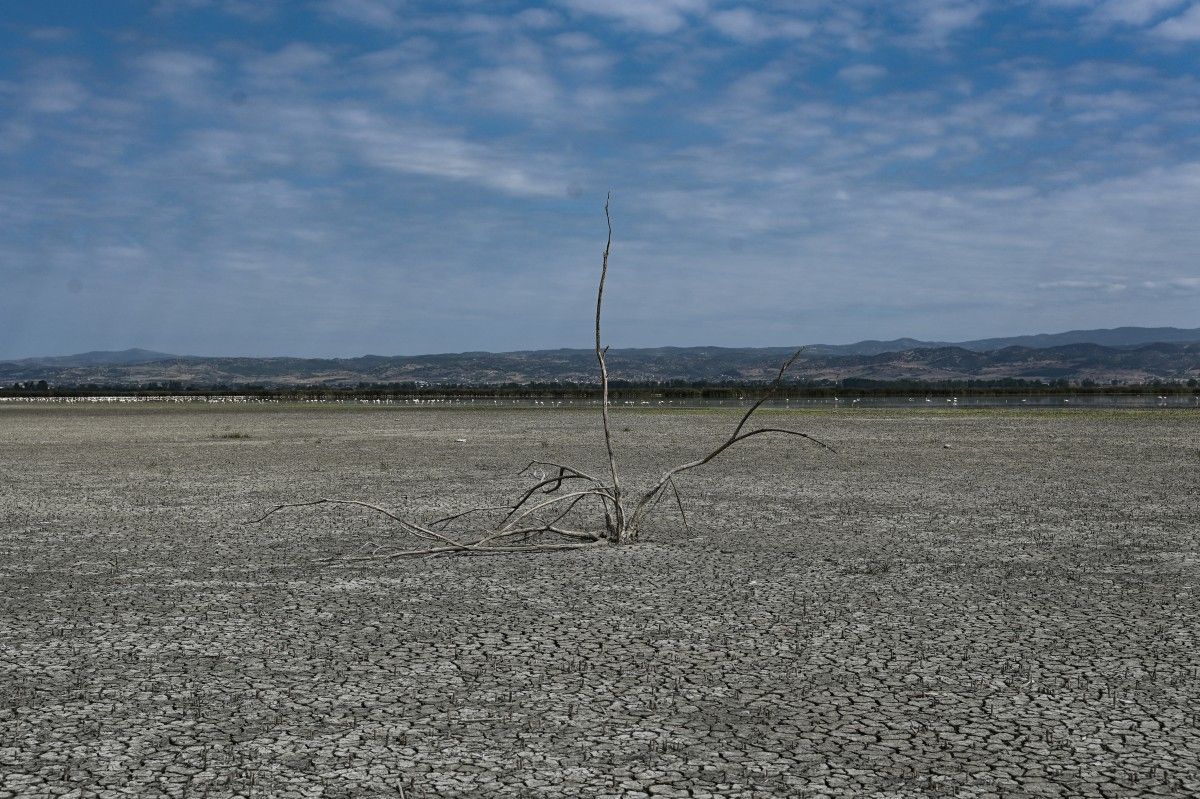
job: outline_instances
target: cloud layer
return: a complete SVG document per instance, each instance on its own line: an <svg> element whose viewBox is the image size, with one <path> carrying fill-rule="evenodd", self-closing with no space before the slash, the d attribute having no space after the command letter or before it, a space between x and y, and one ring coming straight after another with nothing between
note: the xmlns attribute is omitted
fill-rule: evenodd
<svg viewBox="0 0 1200 799"><path fill-rule="evenodd" d="M910 336L953 339L1129 324L1194 326L1200 290L1200 89L1193 69L1200 45L1200 3L1177 0L920 0L884 5L864 0L736 3L713 0L559 0L546 4L348 0L300 4L165 0L155 6L87 15L29 7L0 33L0 282L0 358L132 346L189 353L343 355L586 346L607 191L613 189L616 230L608 328L614 346L779 344Z"/></svg>

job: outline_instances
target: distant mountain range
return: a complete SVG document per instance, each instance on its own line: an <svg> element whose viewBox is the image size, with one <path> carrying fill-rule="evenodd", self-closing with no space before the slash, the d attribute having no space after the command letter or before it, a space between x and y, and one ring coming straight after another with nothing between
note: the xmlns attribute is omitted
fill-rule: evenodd
<svg viewBox="0 0 1200 799"><path fill-rule="evenodd" d="M43 380L56 386L164 384L173 381L189 386L244 385L288 386L343 385L423 382L432 384L597 383L594 353L586 348L495 353L479 352L414 356L369 356L333 359L180 356L135 349L0 362L0 385ZM842 380L851 378L924 381L977 379L1082 380L1136 382L1200 378L1200 329L1130 327L949 343L906 339L809 346L788 374L800 380ZM678 380L715 382L769 380L792 348L665 347L611 350L608 358L612 379L639 382Z"/></svg>
<svg viewBox="0 0 1200 799"><path fill-rule="evenodd" d="M856 355L873 355L910 350L955 347L978 352L988 352L1016 346L1037 349L1045 349L1074 344L1096 344L1108 347L1125 348L1154 343L1192 343L1200 341L1200 329L1183 329L1172 327L1145 328L1141 327L1120 327L1111 329L1077 330L1053 334L1040 334L1000 338L981 339L961 342L927 341L905 338L888 341L867 340L845 345L810 345L809 350L825 354Z"/></svg>
<svg viewBox="0 0 1200 799"><path fill-rule="evenodd" d="M136 348L119 351L92 351L73 355L40 357L30 358L8 362L12 364L27 365L31 367L58 367L65 368L140 364L168 360L177 360L186 359L192 356L180 356Z"/></svg>

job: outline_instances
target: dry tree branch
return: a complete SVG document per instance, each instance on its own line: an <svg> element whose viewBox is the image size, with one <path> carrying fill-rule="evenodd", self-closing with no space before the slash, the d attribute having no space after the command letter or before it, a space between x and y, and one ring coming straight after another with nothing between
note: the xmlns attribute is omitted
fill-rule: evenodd
<svg viewBox="0 0 1200 799"><path fill-rule="evenodd" d="M360 506L384 515L400 524L416 537L428 540L440 540L456 546L460 543L438 532L399 516L377 505L357 500L350 500L324 498L316 500L296 503L285 503L277 505L260 517L249 522L255 524L260 523L277 512L285 509L326 504Z"/></svg>
<svg viewBox="0 0 1200 799"><path fill-rule="evenodd" d="M651 513L657 504L657 500L669 485L674 488L678 500L679 496L674 477L684 472L707 464L732 446L753 436L769 433L775 433L799 437L810 441L830 452L836 452L833 448L809 434L782 428L758 428L746 433L741 432L754 413L778 391L787 370L803 352L803 347L795 352L781 367L768 389L746 412L727 439L703 457L674 467L663 474L653 488L644 494L635 507L630 520L630 537L636 538L641 524ZM680 498L679 506L682 513L682 502Z"/></svg>
<svg viewBox="0 0 1200 799"><path fill-rule="evenodd" d="M500 505L498 506L487 506L471 508L464 511L429 522L428 526L432 527L438 525L443 525L472 514L491 512L502 510L509 510L513 507L510 505Z"/></svg>
<svg viewBox="0 0 1200 799"><path fill-rule="evenodd" d="M598 289L595 316L595 353L598 361L601 379L601 407L603 431L612 483L613 505L611 515L606 507L606 525L615 538L616 543L623 543L626 531L624 509L621 500L621 492L616 459L613 447L609 416L609 381L605 356L608 348L601 345L601 316L604 288L606 280L612 240L612 224L610 211L611 191L605 199L604 210L608 233L602 259L602 266Z"/></svg>
<svg viewBox="0 0 1200 799"><path fill-rule="evenodd" d="M455 547L440 547L421 550L402 550L380 554L341 558L325 558L318 562L327 563L341 562L348 563L393 560L414 557L422 557L453 554L460 555L492 555L522 553L532 553L591 548L595 546L599 541L585 544L541 544L525 546L500 547L475 545Z"/></svg>
<svg viewBox="0 0 1200 799"><path fill-rule="evenodd" d="M582 474L567 474L561 471L556 477L542 479L526 491L513 505L509 506L510 512L501 523L502 524L506 521L537 493L550 494L559 490L565 480L581 479L589 482L599 487L599 481Z"/></svg>
<svg viewBox="0 0 1200 799"><path fill-rule="evenodd" d="M781 385L785 373L804 351L805 347L799 347L792 355L780 368L776 376L764 394L745 413L730 437L736 437L750 417L768 400L773 397Z"/></svg>
<svg viewBox="0 0 1200 799"><path fill-rule="evenodd" d="M547 528L553 528L561 521L566 518L585 497L579 496L574 498L571 502L567 503L566 507L559 512L556 516L547 523Z"/></svg>
<svg viewBox="0 0 1200 799"><path fill-rule="evenodd" d="M501 532L510 529L512 525L534 514L539 510L564 501L573 499L577 501L587 496L597 496L611 501L613 496L603 489L592 488L555 497L523 510L496 531Z"/></svg>
<svg viewBox="0 0 1200 799"><path fill-rule="evenodd" d="M523 469L517 473L520 476L530 472L536 466L548 466L561 471L564 475L573 476L591 481L595 483L601 482L597 478L581 471L573 467L550 461L540 460L533 460Z"/></svg>
<svg viewBox="0 0 1200 799"><path fill-rule="evenodd" d="M607 237L602 259L594 322L594 347L601 381L601 419L608 466L607 481L568 465L550 461L532 460L517 476L533 475L534 484L519 494L512 504L474 507L422 524L370 503L357 500L323 499L277 505L250 523L260 523L282 510L328 504L363 507L395 521L403 531L431 545L420 548L402 548L382 553L380 546L367 555L326 559L322 562L363 562L446 555L485 555L573 550L594 547L607 538L610 543L621 544L637 540L642 526L670 489L686 530L691 527L676 478L682 473L709 463L735 445L757 435L776 434L803 438L833 453L832 447L806 433L774 426L744 430L756 411L779 390L785 374L804 349L797 350L782 366L764 394L747 410L729 436L704 456L668 469L634 506L631 514L627 512L611 430L607 351L601 340L601 317L613 232L609 192L604 203ZM599 502L605 523L602 530L570 530L561 524L593 496ZM450 530L451 525L471 515L506 512L491 529L467 531ZM576 490L564 490L569 481Z"/></svg>
<svg viewBox="0 0 1200 799"><path fill-rule="evenodd" d="M673 491L677 506L683 522L685 531L690 529L688 518L683 503L681 494L673 477L670 481L670 485Z"/></svg>

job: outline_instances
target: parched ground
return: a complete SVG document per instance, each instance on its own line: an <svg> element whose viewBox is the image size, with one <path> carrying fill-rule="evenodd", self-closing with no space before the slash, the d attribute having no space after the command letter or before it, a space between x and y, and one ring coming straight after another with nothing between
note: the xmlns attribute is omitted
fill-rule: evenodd
<svg viewBox="0 0 1200 799"><path fill-rule="evenodd" d="M1195 412L864 410L764 414L818 435L839 449L834 456L793 441L757 440L682 481L696 529L684 530L670 507L644 545L547 555L416 560L320 567L312 559L395 544L396 531L365 511L328 507L288 511L258 526L243 524L276 502L329 496L359 498L430 516L500 499L523 483L509 476L534 457L602 466L595 414L576 411L144 406L0 408L0 796L622 796L1200 796L1199 415ZM725 412L625 412L615 418L627 483L638 483L720 438L736 419Z"/></svg>

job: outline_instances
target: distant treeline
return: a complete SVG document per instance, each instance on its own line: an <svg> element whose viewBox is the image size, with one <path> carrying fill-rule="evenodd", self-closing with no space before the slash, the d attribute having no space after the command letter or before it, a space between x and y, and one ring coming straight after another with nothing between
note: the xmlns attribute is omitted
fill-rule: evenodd
<svg viewBox="0 0 1200 799"><path fill-rule="evenodd" d="M471 399L599 399L600 384L546 383L476 385L409 383L289 386L246 384L191 385L178 381L132 385L51 385L39 380L0 387L0 397L37 397L70 398L104 396L175 397L203 397L237 395L281 401L426 398ZM1023 396L1055 395L1102 396L1127 395L1200 395L1200 382L1193 378L1185 382L1156 381L1138 384L1059 380L1047 381L1012 378L987 380L889 381L854 378L842 380L801 381L785 383L776 393L779 398L935 396ZM759 396L767 385L760 382L705 382L673 381L658 383L638 383L616 380L610 382L610 395L617 400L671 399L676 400L734 400Z"/></svg>

